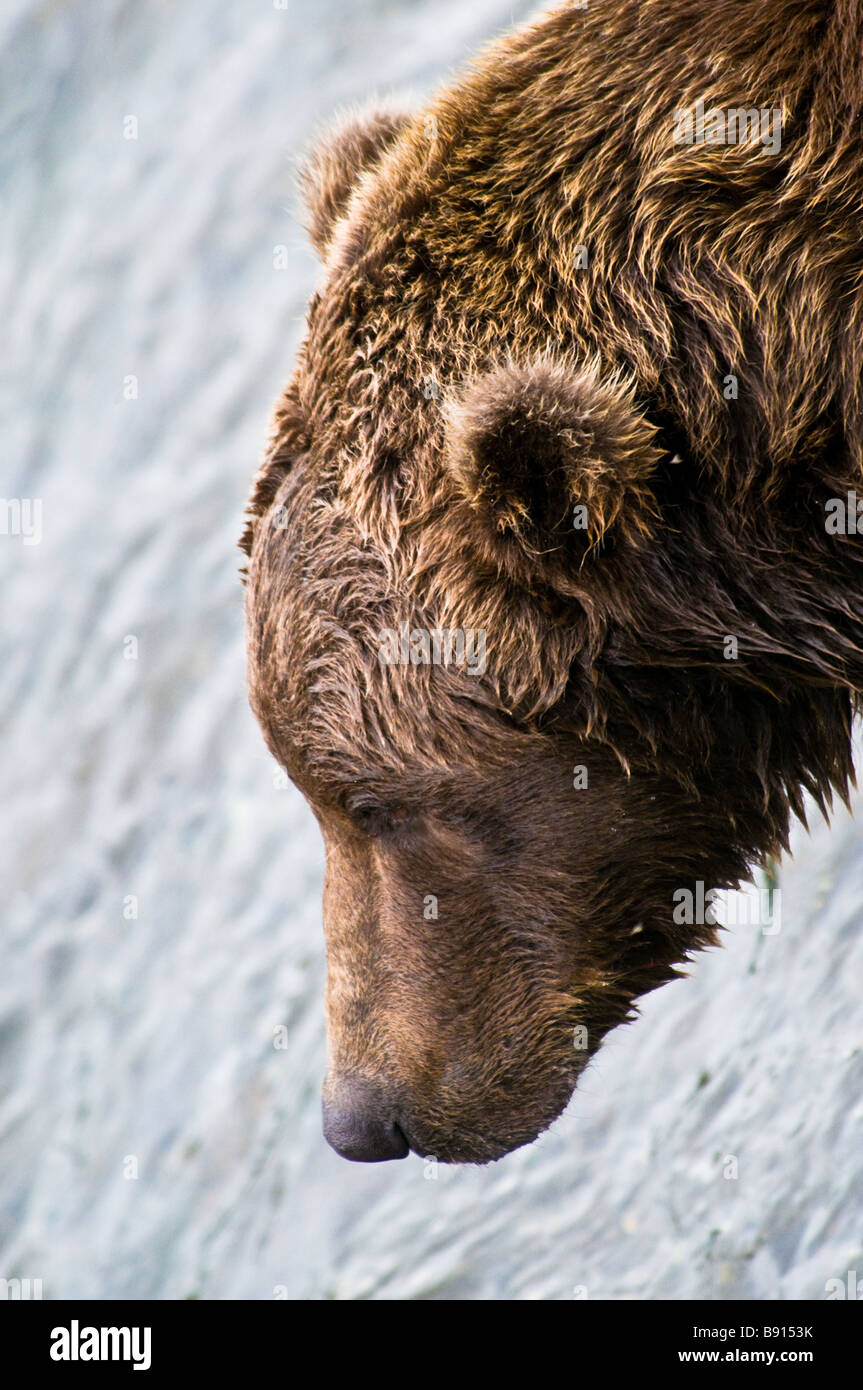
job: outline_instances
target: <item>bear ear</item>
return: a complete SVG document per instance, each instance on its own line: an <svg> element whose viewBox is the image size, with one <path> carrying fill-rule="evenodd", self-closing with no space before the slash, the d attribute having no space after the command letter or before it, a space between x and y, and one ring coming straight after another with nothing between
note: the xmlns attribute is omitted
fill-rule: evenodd
<svg viewBox="0 0 863 1390"><path fill-rule="evenodd" d="M349 197L361 174L379 159L413 118L405 112L380 106L344 113L319 139L300 170L299 181L309 215L308 230L313 244L321 255L325 252L337 219L346 209Z"/></svg>
<svg viewBox="0 0 863 1390"><path fill-rule="evenodd" d="M446 460L462 495L477 515L485 549L491 548L495 560L523 572L525 557L532 565L583 562L588 553L615 541L639 546L650 537L657 510L649 479L663 451L654 446L655 429L634 405L634 388L616 376L602 380L596 364L579 368L545 357L523 366L507 362L471 379L446 405Z"/></svg>

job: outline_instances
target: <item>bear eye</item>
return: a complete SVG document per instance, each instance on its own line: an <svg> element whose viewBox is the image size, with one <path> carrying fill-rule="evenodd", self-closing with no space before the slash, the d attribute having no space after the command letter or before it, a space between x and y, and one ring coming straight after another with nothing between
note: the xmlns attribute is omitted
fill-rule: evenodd
<svg viewBox="0 0 863 1390"><path fill-rule="evenodd" d="M361 832L370 838L377 838L394 833L405 826L409 820L409 812L402 806L385 807L378 803L368 801L354 802L349 808L349 813L354 824Z"/></svg>

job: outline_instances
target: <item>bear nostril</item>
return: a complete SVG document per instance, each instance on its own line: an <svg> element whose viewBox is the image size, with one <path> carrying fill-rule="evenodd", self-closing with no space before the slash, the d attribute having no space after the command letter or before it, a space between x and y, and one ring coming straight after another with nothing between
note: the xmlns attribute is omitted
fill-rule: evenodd
<svg viewBox="0 0 863 1390"><path fill-rule="evenodd" d="M376 1162L405 1158L409 1152L409 1146L404 1134L396 1122L382 1092L370 1084L353 1080L328 1089L329 1095L323 1102L323 1134L330 1146L345 1159L361 1162Z"/></svg>

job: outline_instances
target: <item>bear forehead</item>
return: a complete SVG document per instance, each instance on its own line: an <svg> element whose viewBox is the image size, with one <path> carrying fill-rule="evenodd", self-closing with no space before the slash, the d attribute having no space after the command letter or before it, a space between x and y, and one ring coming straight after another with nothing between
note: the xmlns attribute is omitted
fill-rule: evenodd
<svg viewBox="0 0 863 1390"><path fill-rule="evenodd" d="M274 753L296 779L322 798L342 797L350 787L418 788L509 765L518 753L536 742L502 713L494 691L485 679L481 634L456 634L436 626L406 596L388 590L372 558L339 553L324 558L319 549L312 567L303 546L288 547L279 565L267 564L261 575L262 591L255 596L249 637L250 699ZM277 588L280 598L266 596L268 587Z"/></svg>

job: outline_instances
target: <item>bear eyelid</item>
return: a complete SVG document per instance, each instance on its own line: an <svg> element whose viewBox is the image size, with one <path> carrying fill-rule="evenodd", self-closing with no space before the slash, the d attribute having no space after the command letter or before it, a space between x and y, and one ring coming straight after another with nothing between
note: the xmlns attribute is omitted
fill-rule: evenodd
<svg viewBox="0 0 863 1390"><path fill-rule="evenodd" d="M358 798L349 802L346 808L348 815L353 823L363 834L373 839L394 833L405 826L410 818L409 812L402 806L388 807L365 798Z"/></svg>

